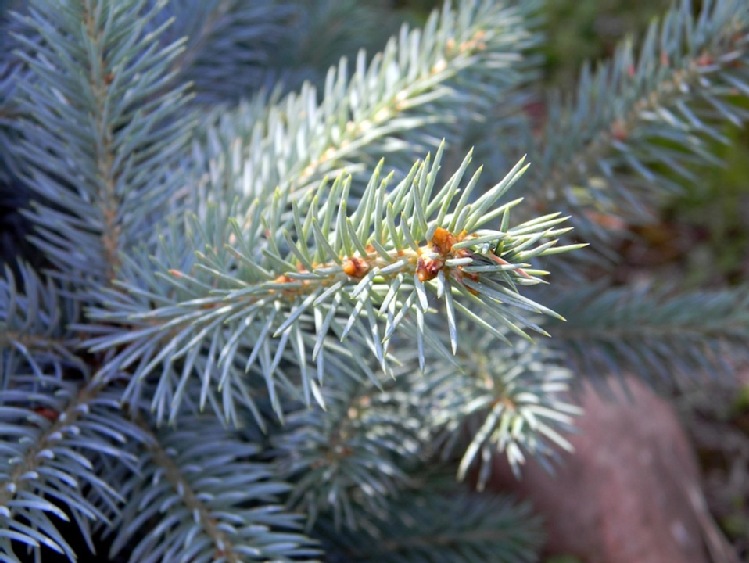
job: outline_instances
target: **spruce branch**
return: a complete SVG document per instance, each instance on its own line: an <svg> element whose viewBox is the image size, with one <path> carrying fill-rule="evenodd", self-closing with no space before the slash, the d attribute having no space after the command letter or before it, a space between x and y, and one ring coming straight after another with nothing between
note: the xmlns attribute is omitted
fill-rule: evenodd
<svg viewBox="0 0 749 563"><path fill-rule="evenodd" d="M99 456L133 467L137 459L124 446L132 439L141 439L140 432L121 415L117 397L93 385L79 389L74 385L46 375L25 375L15 372L2 374L7 382L0 395L0 519L0 558L6 561L22 561L16 550L23 546L38 557L42 546L76 561L76 553L56 527L60 522L73 520L93 553L91 524L108 522L124 499L106 474L100 474L92 460Z"/></svg>
<svg viewBox="0 0 749 563"><path fill-rule="evenodd" d="M202 110L221 102L238 102L265 91L280 90L287 92L299 89L305 81L320 87L322 79L331 66L336 66L341 56L355 55L357 51L363 49L370 53L378 52L389 38L398 31L401 22L388 5L352 0L319 0L315 2L281 1L243 2L236 0L212 0L200 3L179 0L170 3L163 11L162 18L173 16L177 19L166 36L167 43L182 37L188 37L186 49L173 63L173 67L180 72L181 80L193 83Z"/></svg>
<svg viewBox="0 0 749 563"><path fill-rule="evenodd" d="M18 173L16 161L12 150L17 140L18 133L16 123L20 117L20 111L17 106L18 84L23 80L28 79L27 72L20 60L13 52L15 46L12 38L14 34L20 31L16 21L10 17L11 2L0 2L0 182L9 183Z"/></svg>
<svg viewBox="0 0 749 563"><path fill-rule="evenodd" d="M236 0L210 0L199 2L188 0L173 0L164 6L159 14L157 25L174 18L174 22L162 37L162 44L170 45L186 38L185 48L170 62L170 68L180 82L191 84L196 93L196 100L202 104L214 104L222 102L232 102L257 92L267 81L266 76L274 59L274 52L284 48L284 44L294 40L290 26L293 18L298 17L299 7L288 1L262 0L247 2Z"/></svg>
<svg viewBox="0 0 749 563"><path fill-rule="evenodd" d="M7 181L9 177L10 159L10 148L12 144L13 134L12 125L17 116L17 110L14 102L14 98L18 76L20 69L9 56L5 55L0 61L0 180ZM8 26L4 22L0 22L0 26Z"/></svg>
<svg viewBox="0 0 749 563"><path fill-rule="evenodd" d="M490 178L500 176L509 168L537 142L535 128L538 117L533 115L533 108L538 108L542 103L542 92L537 85L543 80L544 59L542 52L544 41L545 15L544 0L525 0L521 3L523 24L526 31L525 41L515 43L515 51L518 57L513 66L515 77L512 83L482 111L484 117L468 123L461 133L461 146L452 150L463 151L472 146L477 160L481 162L486 176ZM535 156L530 161L534 162Z"/></svg>
<svg viewBox="0 0 749 563"><path fill-rule="evenodd" d="M293 485L287 503L291 509L306 515L308 529L320 518L330 518L337 529L355 529L371 516L385 514L389 503L412 481L405 468L418 460L422 442L417 433L425 414L418 409L417 399L403 382L406 378L394 379L379 372L377 382L366 379L359 380L330 367L325 377L335 377L336 384L324 389L324 409L316 405L308 408L303 406L288 415L285 430L274 438L278 471Z"/></svg>
<svg viewBox="0 0 749 563"><path fill-rule="evenodd" d="M274 67L282 72L280 80L287 89L302 85L302 76L317 86L321 85L327 71L338 64L341 57L355 58L357 52L363 50L371 54L379 52L389 39L397 33L408 13L394 11L391 6L379 2L351 0L320 0L312 5L308 4L296 13L291 34L293 39L285 44L276 54Z"/></svg>
<svg viewBox="0 0 749 563"><path fill-rule="evenodd" d="M540 209L550 206L571 213L583 240L604 242L611 237L610 225L624 220L638 222L650 214L650 204L679 189L680 181L696 182L694 163L715 164L717 159L709 145L710 141L728 142L720 127L727 121L737 124L745 122L749 115L739 99L749 92L749 5L743 0L712 0L702 3L699 13L694 15L691 0L680 0L661 20L651 25L637 54L630 39L619 47L610 63L600 65L594 73L587 66L582 72L575 98L565 102L553 101L549 104L547 126L537 147L531 151L531 159L539 165L534 169L534 198L539 200Z"/></svg>
<svg viewBox="0 0 749 563"><path fill-rule="evenodd" d="M61 379L63 367L72 367L85 375L89 369L76 355L76 342L65 328L66 324L76 319L79 315L74 301L62 297L60 289L51 279L43 280L25 263L17 263L18 279L9 266L5 267L5 276L0 278L0 367L8 374L29 370L41 377L43 373L51 372ZM0 380L3 386L8 381Z"/></svg>
<svg viewBox="0 0 749 563"><path fill-rule="evenodd" d="M285 561L316 555L311 541L299 533L300 517L284 511L278 499L288 490L288 485L275 480L272 464L255 461L260 448L242 441L215 418L215 416L191 416L176 428L154 429L142 418L137 425L147 437L145 451L139 451L139 467L122 479L121 494L129 501L108 529L114 535L110 555L129 552L128 560L137 563L176 561L210 562Z"/></svg>
<svg viewBox="0 0 749 563"><path fill-rule="evenodd" d="M118 283L120 291L101 293L101 308L92 308L89 347L93 352L124 348L109 364L109 369L133 371L126 395L134 393L146 378L161 370L163 386L174 378L180 379L175 391L156 392L153 408L176 415L183 388L196 371L205 388L200 407L206 404L209 387L235 385L252 369L262 375L279 416L282 411L276 391L279 376L284 383L282 359L299 367L305 402L316 396L328 350L332 345L340 358L342 354L332 335L368 350L384 372L391 370L388 349L391 338L402 327L415 337L422 369L425 363L424 340L430 331L424 319L431 314L430 299L444 300L452 349L457 351L459 336L456 320L461 314L502 339L505 334L478 316L476 310L525 337L525 328L543 332L526 313L555 314L520 294L519 287L537 284L546 271L532 269L529 260L580 246L555 246L564 219L552 214L510 228L510 210L520 202L497 203L525 169L521 162L493 189L470 201L479 173L474 174L461 192L460 185L470 161L469 155L452 178L438 190L435 186L442 148L434 159L416 163L407 177L391 190L388 177L380 179L380 167L374 172L355 212L347 214L350 179L339 176L331 187L321 184L302 214L293 202L293 232L284 226L289 194L278 190L269 208L258 199L253 206L253 228L243 231L235 221L226 221L220 209L204 224L193 222L194 262L181 253L171 265L166 255L174 252L166 245L155 276L137 264L122 271L133 276ZM350 355L352 368L372 376L365 359ZM309 361L317 363L317 379L306 370ZM175 372L177 362L182 362L181 375ZM495 220L500 229L485 228Z"/></svg>
<svg viewBox="0 0 749 563"><path fill-rule="evenodd" d="M222 170L217 187L223 191L227 186L250 201L257 197L269 201L276 188L292 193L297 201L316 187L326 175L333 178L344 170L356 176L351 195L360 194L368 178L367 170L371 170L383 155L388 156L388 165L405 175L417 156L438 145L442 138L449 138L470 120L480 118L481 110L497 99L504 89L515 82L516 47L529 39L522 20L523 8L508 2L472 0L453 8L448 1L442 11L433 13L423 30L402 28L401 33L368 63L364 52L359 53L352 73L345 59L329 71L321 93L307 83L298 94L291 94L267 110L267 115L247 129L226 132L239 134L234 138L225 138L222 143L232 145L244 160L241 171ZM249 124L240 107L231 118ZM218 171L207 169L201 173L217 175Z"/></svg>
<svg viewBox="0 0 749 563"><path fill-rule="evenodd" d="M403 491L398 500L389 505L389 511L367 527L342 535L333 527L321 522L316 529L333 561L345 561L409 563L415 561L428 561L436 563L452 563L456 561L482 563L488 561L503 563L518 563L536 561L536 547L542 540L539 520L532 515L529 505L516 503L508 499L497 496L484 496L468 493L446 494L442 491Z"/></svg>
<svg viewBox="0 0 749 563"><path fill-rule="evenodd" d="M569 293L554 301L554 307L567 315L568 321L563 326L552 321L547 327L552 337L550 343L562 352L571 369L595 378L610 373L632 372L647 378L654 383L670 388L677 380L677 375L687 378L702 376L731 377L735 372L737 365L748 358L746 343L749 338L749 294L746 287L716 291L670 292L661 289L597 288Z"/></svg>
<svg viewBox="0 0 749 563"><path fill-rule="evenodd" d="M111 3L98 0L77 0L58 10L50 10L46 2L35 0L20 21L42 38L38 43L23 34L16 35L22 46L20 55L30 69L31 79L19 83L19 108L25 117L20 126L23 139L16 151L26 165L24 170L29 186L41 200L32 215L38 226L34 241L64 277L80 285L84 279L91 285L111 282L120 264L120 252L148 239L146 235L180 182L180 176L171 174L170 165L180 157L190 119L179 114L185 102L184 87L175 88L157 95L162 84L169 81L169 63L182 47L178 43L159 50L158 37L164 26L150 32L143 31L163 2L152 5L142 0Z"/></svg>
<svg viewBox="0 0 749 563"><path fill-rule="evenodd" d="M0 282L0 559L19 560L26 544L38 558L49 549L72 559L80 555L61 533L61 520L73 520L91 549L101 532L113 541L110 556L134 561L266 561L326 558L348 561L532 561L539 543L538 524L525 506L434 485L450 461L483 488L501 451L516 471L527 456L551 463L578 411L566 398L572 370L597 373L615 367L661 376L725 370L746 355L749 326L747 289L674 295L654 290L580 290L538 303L531 292L546 278L540 259L580 247L558 242L570 230L558 212L517 220L521 202L506 197L527 168L522 159L496 186L484 188L469 155L444 179L445 139L464 141L465 125L483 119L495 104L501 132L529 131L507 116L522 103L529 67L524 49L538 39L526 18L538 3L488 0L448 3L420 29L404 31L371 59L359 54L352 70L343 60L317 89L308 83L298 94L262 93L232 109L188 106L186 90L210 104L256 91L272 72L280 28L304 3L164 0L36 0L14 21L17 55L0 54L0 153L10 148L5 171L22 172L38 201L30 216L39 224L35 240L55 266L48 279L22 264ZM647 209L652 195L637 182L661 185L667 165L686 178L692 155L711 163L708 139L720 139L719 122L746 118L734 94L747 92L748 5L738 0L707 0L696 18L685 0L651 29L639 56L626 46L596 75L584 74L575 101L552 105L547 142L534 147L541 167L530 189L539 207L553 205L582 215L586 241L603 213L623 212L626 221ZM348 13L354 2L318 4L311 17ZM502 145L512 151L526 139L519 134ZM348 19L342 35L348 42L356 22ZM532 334L556 336L550 343L531 341ZM412 164L430 146L437 154Z"/></svg>
<svg viewBox="0 0 749 563"><path fill-rule="evenodd" d="M457 477L462 480L471 471L475 470L477 489L482 490L489 478L498 452L505 454L513 471L518 476L527 455L548 468L557 459L559 449L570 451L571 447L564 434L572 430L575 416L581 411L569 402L567 395L573 375L564 367L562 357L548 346L509 335L511 346L499 345L492 335L474 326L461 328L471 338L471 349L461 351L456 358L459 367L433 362L434 368L427 371L423 377L412 380L413 393L422 398L423 408L428 417L429 448L444 461L460 455ZM409 366L406 356L399 355L400 361Z"/></svg>

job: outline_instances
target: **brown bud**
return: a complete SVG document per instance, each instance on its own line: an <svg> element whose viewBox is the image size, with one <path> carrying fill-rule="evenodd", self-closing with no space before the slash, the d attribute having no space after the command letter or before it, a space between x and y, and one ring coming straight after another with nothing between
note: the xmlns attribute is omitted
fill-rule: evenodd
<svg viewBox="0 0 749 563"><path fill-rule="evenodd" d="M418 279L422 282L428 281L436 277L443 266L443 262L438 259L426 258L420 257L417 262L417 269L416 274Z"/></svg>
<svg viewBox="0 0 749 563"><path fill-rule="evenodd" d="M454 243L457 242L455 236L447 230L441 227L437 227L432 238L432 243L436 248L437 251L442 255L447 255L450 251Z"/></svg>
<svg viewBox="0 0 749 563"><path fill-rule="evenodd" d="M369 270L369 264L364 258L358 257L351 257L343 260L342 267L344 273L351 277L361 279Z"/></svg>

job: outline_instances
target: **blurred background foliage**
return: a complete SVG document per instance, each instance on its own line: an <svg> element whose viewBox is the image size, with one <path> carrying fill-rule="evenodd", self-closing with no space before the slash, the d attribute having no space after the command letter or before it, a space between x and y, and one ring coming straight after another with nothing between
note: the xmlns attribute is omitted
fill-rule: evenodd
<svg viewBox="0 0 749 563"><path fill-rule="evenodd" d="M723 130L730 144L714 146L714 153L723 159L724 166L695 171L699 179L655 213L656 221L631 228L632 237L621 246L621 280L655 279L665 283L678 278L682 286L694 288L714 288L746 282L749 278L749 129L729 125ZM745 368L737 386L694 390L677 397L676 404L695 445L702 469L708 504L718 523L740 553L749 553L749 368ZM618 41L628 35L641 36L649 22L672 4L667 0L547 0L541 3L543 30L546 40L541 46L544 59L543 88L571 91L583 62L602 60L611 55ZM433 0L392 0L391 7L406 19L419 21L442 2ZM553 559L554 563L575 563L575 559L561 555Z"/></svg>
<svg viewBox="0 0 749 563"><path fill-rule="evenodd" d="M659 213L659 221L634 229L632 241L622 246L622 276L631 279L633 274L666 280L677 275L687 287L712 287L736 284L749 278L749 129L727 126L724 132L731 141L729 145L716 145L714 154L721 155L726 165L722 168L712 168L700 173L700 181L686 188L682 195L669 202ZM546 89L570 90L574 85L582 63L606 59L612 54L617 43L627 35L641 36L650 21L664 12L672 2L665 0L554 0L542 2L543 30L546 40L540 47L545 60L543 82ZM391 7L402 15L401 20L419 21L425 19L429 11L442 4L437 0L392 0Z"/></svg>
<svg viewBox="0 0 749 563"><path fill-rule="evenodd" d="M592 61L604 59L612 54L618 41L627 34L642 32L651 20L664 12L672 2L665 0L556 0L545 2L543 6L545 23L544 31L547 40L543 46L546 62L545 71L546 83L555 86L568 87L575 82L581 63L587 60Z"/></svg>

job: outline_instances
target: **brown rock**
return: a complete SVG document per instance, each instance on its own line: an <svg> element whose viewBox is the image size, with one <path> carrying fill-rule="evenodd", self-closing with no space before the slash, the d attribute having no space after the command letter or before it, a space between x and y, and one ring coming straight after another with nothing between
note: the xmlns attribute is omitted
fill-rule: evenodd
<svg viewBox="0 0 749 563"><path fill-rule="evenodd" d="M570 437L576 452L565 456L555 475L550 475L537 464L528 462L519 481L512 476L503 457L499 459L491 487L498 491L510 489L531 500L546 520L548 537L547 552L574 555L588 563L729 563L737 560L708 513L700 485L699 470L689 442L670 404L637 380L630 378L627 382L629 396L617 384L604 396L589 385L582 388L577 401L586 413L578 419L579 434Z"/></svg>

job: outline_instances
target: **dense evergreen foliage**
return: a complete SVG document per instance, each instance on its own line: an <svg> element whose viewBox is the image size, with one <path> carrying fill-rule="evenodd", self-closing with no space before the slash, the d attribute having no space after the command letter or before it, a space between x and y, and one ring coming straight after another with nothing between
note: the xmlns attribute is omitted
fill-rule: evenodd
<svg viewBox="0 0 749 563"><path fill-rule="evenodd" d="M542 126L525 111L538 95L541 1L481 0L447 3L422 25L402 26L375 2L275 0L0 0L0 170L3 266L0 282L0 560L66 559L148 561L536 561L542 540L540 523L526 504L482 492L497 455L505 455L519 475L528 456L553 465L578 412L567 392L574 378L632 371L659 385L672 386L705 374L729 377L736 363L749 357L749 291L745 286L708 294L674 286L618 287L613 277L624 224L638 224L672 194L695 183L694 167L720 165L715 147L726 140L722 125L749 117L749 3L743 0L678 1L639 41L625 40L609 62L582 71L574 94L550 96Z"/></svg>

